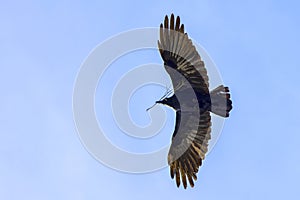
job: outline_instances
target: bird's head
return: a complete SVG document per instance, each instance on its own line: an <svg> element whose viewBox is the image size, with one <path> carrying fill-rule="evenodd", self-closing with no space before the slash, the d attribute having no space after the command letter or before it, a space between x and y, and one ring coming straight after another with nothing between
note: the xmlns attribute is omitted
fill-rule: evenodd
<svg viewBox="0 0 300 200"><path fill-rule="evenodd" d="M168 96L172 93L172 89L170 87L166 87L166 93L159 99L161 100L156 101L155 104L147 109L145 110L147 111L151 109L152 108L157 104L169 105L171 103L167 100L169 99Z"/></svg>
<svg viewBox="0 0 300 200"><path fill-rule="evenodd" d="M154 102L157 104L167 104L167 98L165 98L161 100Z"/></svg>
<svg viewBox="0 0 300 200"><path fill-rule="evenodd" d="M156 104L161 104L168 105L167 98L165 98L161 100L155 102L155 104L147 109L145 110L147 111L154 107Z"/></svg>

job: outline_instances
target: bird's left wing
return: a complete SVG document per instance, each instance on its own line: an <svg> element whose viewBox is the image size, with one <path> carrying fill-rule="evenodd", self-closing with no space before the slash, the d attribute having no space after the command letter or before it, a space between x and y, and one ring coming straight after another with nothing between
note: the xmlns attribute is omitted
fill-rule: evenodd
<svg viewBox="0 0 300 200"><path fill-rule="evenodd" d="M209 110L200 115L199 119L199 113L184 113L179 110L176 114L176 123L175 128L172 139L172 143L169 151L168 158L168 162L170 166L170 174L173 179L175 177L177 186L180 187L181 180L185 189L187 186L187 179L191 187L195 186L194 185L194 180L197 180L197 173L204 159L208 149L208 142L211 137L210 133L211 131L211 118Z"/></svg>

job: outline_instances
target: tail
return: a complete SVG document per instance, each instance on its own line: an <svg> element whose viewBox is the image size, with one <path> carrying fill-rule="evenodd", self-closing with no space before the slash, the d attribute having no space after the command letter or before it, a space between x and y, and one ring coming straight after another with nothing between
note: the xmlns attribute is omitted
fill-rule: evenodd
<svg viewBox="0 0 300 200"><path fill-rule="evenodd" d="M230 112L232 108L232 102L230 99L229 88L222 85L219 86L210 92L211 102L211 112L213 112L213 113L223 117L228 117Z"/></svg>

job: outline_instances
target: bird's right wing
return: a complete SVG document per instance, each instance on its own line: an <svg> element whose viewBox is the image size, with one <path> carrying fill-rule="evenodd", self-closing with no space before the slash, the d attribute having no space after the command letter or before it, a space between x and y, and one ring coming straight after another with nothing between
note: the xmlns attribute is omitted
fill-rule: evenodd
<svg viewBox="0 0 300 200"><path fill-rule="evenodd" d="M170 76L173 84L174 92L191 87L196 91L205 94L209 93L208 87L209 87L207 71L201 58L191 40L185 32L184 34L184 24L180 24L180 20L179 15L174 21L174 15L172 14L169 21L168 16L165 17L164 24L160 24L160 40L158 41L158 45L161 56L164 61L165 66L166 70Z"/></svg>

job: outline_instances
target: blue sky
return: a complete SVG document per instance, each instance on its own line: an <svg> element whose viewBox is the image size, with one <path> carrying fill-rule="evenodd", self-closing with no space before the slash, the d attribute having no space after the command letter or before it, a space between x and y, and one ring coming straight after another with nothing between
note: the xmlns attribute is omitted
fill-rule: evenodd
<svg viewBox="0 0 300 200"><path fill-rule="evenodd" d="M112 1L107 2L93 1L16 1L2 2L0 9L0 89L2 93L0 100L1 121L0 160L0 199L166 199L199 198L206 199L297 199L299 195L300 163L298 102L300 101L298 78L300 63L298 53L300 29L299 1L236 1L191 1L187 2L161 1L138 2L134 1ZM162 21L165 15L173 12L180 16L190 36L205 48L217 65L225 84L230 86L234 107L230 117L226 122L221 136L216 146L206 159L199 173L195 188L186 190L176 188L174 181L170 179L168 168L154 173L136 175L118 172L102 165L85 150L78 137L73 120L72 105L72 95L74 83L81 64L92 49L107 38L126 30L144 27L157 27ZM160 61L159 55L151 52L151 56L156 62Z"/></svg>

